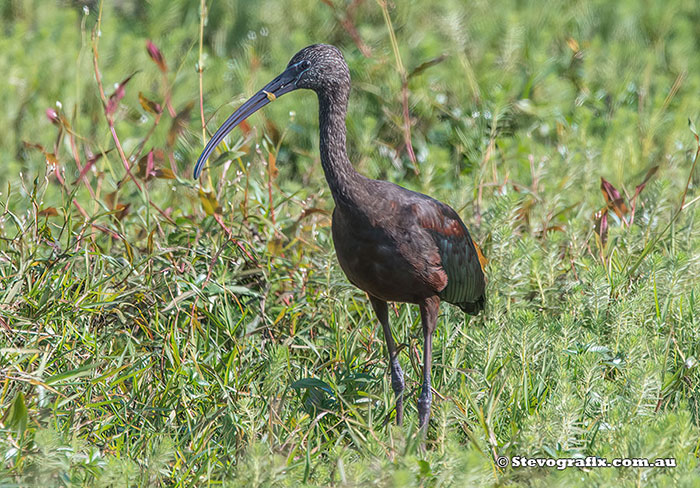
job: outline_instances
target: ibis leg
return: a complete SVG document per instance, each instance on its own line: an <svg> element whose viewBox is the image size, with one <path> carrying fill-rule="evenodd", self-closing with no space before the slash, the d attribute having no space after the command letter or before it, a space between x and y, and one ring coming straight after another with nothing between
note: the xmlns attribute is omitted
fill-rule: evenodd
<svg viewBox="0 0 700 488"><path fill-rule="evenodd" d="M432 397L430 376L431 378L432 346L432 335L435 330L440 302L439 297L435 296L426 299L420 306L423 333L424 337L424 351L423 380L421 392L418 402L419 424L420 428L426 433L430 416Z"/></svg>
<svg viewBox="0 0 700 488"><path fill-rule="evenodd" d="M403 406L404 374L399 364L396 346L389 326L387 302L374 297L370 296L370 301L382 326L385 339L389 353L391 376L391 384L396 397L396 424L401 426L403 418Z"/></svg>

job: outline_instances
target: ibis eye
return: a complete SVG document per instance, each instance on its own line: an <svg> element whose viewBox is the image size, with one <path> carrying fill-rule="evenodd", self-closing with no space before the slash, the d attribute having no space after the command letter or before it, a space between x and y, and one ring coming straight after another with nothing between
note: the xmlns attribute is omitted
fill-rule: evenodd
<svg viewBox="0 0 700 488"><path fill-rule="evenodd" d="M301 66L303 69L307 69L309 68L311 64L310 61L306 60L305 60L301 62Z"/></svg>

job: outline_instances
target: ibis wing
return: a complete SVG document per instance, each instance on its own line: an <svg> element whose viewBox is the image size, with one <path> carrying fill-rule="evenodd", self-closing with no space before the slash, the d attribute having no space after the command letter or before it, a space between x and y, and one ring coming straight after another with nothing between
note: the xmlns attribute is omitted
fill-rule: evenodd
<svg viewBox="0 0 700 488"><path fill-rule="evenodd" d="M458 306L468 313L477 314L483 307L484 303L485 283L484 272L482 266L484 259L459 216L452 208L430 197L416 205L416 212L419 223L431 235L438 249L442 267L447 276L447 284L439 293L441 299Z"/></svg>

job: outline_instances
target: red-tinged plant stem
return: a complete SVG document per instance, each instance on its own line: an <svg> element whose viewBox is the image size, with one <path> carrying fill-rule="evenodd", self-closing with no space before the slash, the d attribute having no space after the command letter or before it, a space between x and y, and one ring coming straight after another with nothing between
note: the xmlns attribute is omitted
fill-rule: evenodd
<svg viewBox="0 0 700 488"><path fill-rule="evenodd" d="M82 174L81 179L87 188L94 201L96 197L95 193L87 177L87 175L83 174L83 168L77 146L75 142L75 138L74 134L72 130L67 130L69 137L71 148L73 155L79 174Z"/></svg>
<svg viewBox="0 0 700 488"><path fill-rule="evenodd" d="M93 64L99 91L103 106L107 107L107 98L105 95L98 61L99 57L98 50L98 39L97 32L101 29L102 4L100 4L100 8L98 16L98 21L92 36L93 44ZM114 123L113 117L105 112L105 116L107 121L114 141L122 162L127 174L135 184L140 192L145 190L132 173L130 167L128 160L121 145ZM170 223L175 225L175 222L149 198L147 198L150 205L155 209ZM169 97L169 91L168 89L165 96Z"/></svg>
<svg viewBox="0 0 700 488"><path fill-rule="evenodd" d="M97 24L93 30L92 36L93 46L93 62L94 70L103 107L107 107L108 102L104 91L101 74L98 61L99 58L98 51L99 38L98 33L101 29L102 7L101 2L98 17ZM143 192L143 188L131 172L129 163L123 150L116 132L113 118L105 110L105 116L122 162L127 174L134 182L139 190Z"/></svg>
<svg viewBox="0 0 700 488"><path fill-rule="evenodd" d="M217 213L214 213L213 216L216 221L220 226L226 233L229 238L234 244L241 249L252 262L256 262L252 255L248 252L239 240L232 237L233 234L231 230L227 228L222 219L221 215Z"/></svg>
<svg viewBox="0 0 700 488"><path fill-rule="evenodd" d="M117 134L113 121L109 116L108 118L108 122L112 136L125 169L128 175L133 181L139 190L143 192L143 188L141 185L131 172L129 163L127 158L124 152Z"/></svg>
<svg viewBox="0 0 700 488"><path fill-rule="evenodd" d="M167 78L167 73L162 73L163 83L166 88L166 91L164 97L164 104L167 108L169 113L172 118L176 117L177 113L173 107L171 101L171 92Z"/></svg>
<svg viewBox="0 0 700 488"><path fill-rule="evenodd" d="M87 222L89 219L89 217L85 210L82 208L75 198L72 201L73 203L81 214L86 220Z"/></svg>
<svg viewBox="0 0 700 488"><path fill-rule="evenodd" d="M102 3L100 5L97 24L93 32L92 38L93 42L93 64L97 83L101 99L105 108L107 105L107 98L104 91L101 74L98 61L99 57L98 50L98 38L97 33L101 27ZM140 191L144 192L144 187L140 184L131 171L128 159L125 154L116 131L113 118L105 110L105 115L108 125L122 162L127 174L135 184ZM170 223L175 225L175 222L149 198L145 196L151 206Z"/></svg>
<svg viewBox="0 0 700 488"><path fill-rule="evenodd" d="M162 116L162 112L155 115L153 124L145 136L132 152L131 151L130 157L136 156L138 158L141 154L141 152L150 138L154 132L160 121Z"/></svg>
<svg viewBox="0 0 700 488"><path fill-rule="evenodd" d="M339 11L340 9L330 0L320 0L332 9L338 21L352 39L359 50L366 58L370 58L372 54L371 50L363 41L353 21L353 16L354 12L357 8L364 0L355 0L348 6L343 15Z"/></svg>
<svg viewBox="0 0 700 488"><path fill-rule="evenodd" d="M403 115L403 126L404 144L409 157L412 163L415 174L420 174L417 164L417 160L412 146L411 137L411 125L409 109L408 92L408 77L402 61L396 37L388 10L387 4L385 0L376 0L382 10L383 16L388 29L391 43L395 58L396 66L401 78L402 111Z"/></svg>
<svg viewBox="0 0 700 488"><path fill-rule="evenodd" d="M169 223L173 225L177 225L160 207L155 204L152 200L148 199L149 203L165 220Z"/></svg>

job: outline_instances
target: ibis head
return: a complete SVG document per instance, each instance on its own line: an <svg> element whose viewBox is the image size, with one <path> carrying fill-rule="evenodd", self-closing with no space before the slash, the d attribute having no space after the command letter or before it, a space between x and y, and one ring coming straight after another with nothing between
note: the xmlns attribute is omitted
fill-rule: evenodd
<svg viewBox="0 0 700 488"><path fill-rule="evenodd" d="M229 132L254 113L269 103L281 96L297 89L310 89L319 94L337 91L348 91L350 83L349 70L341 53L336 47L329 45L317 44L306 47L294 55L284 71L261 89L236 110L219 128L201 153L194 170L194 177L199 178L206 161L214 150L221 142Z"/></svg>

